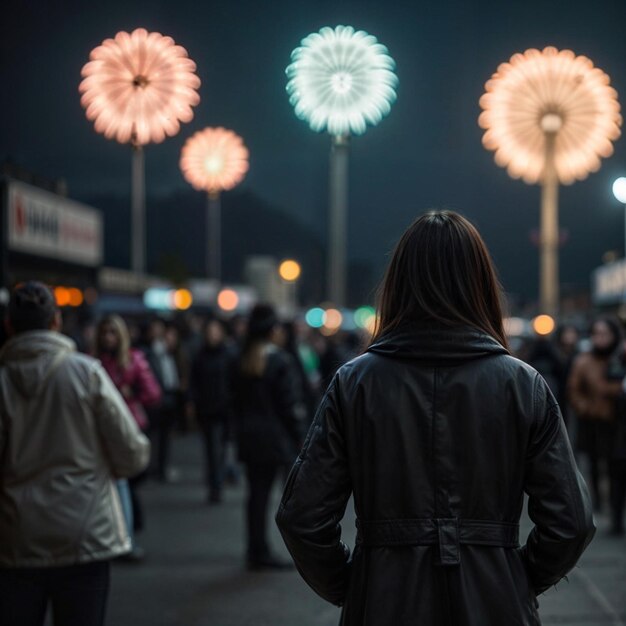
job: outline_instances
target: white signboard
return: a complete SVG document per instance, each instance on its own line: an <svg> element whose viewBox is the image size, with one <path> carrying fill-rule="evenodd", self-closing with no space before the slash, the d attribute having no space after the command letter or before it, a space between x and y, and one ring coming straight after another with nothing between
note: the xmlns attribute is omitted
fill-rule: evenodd
<svg viewBox="0 0 626 626"><path fill-rule="evenodd" d="M600 305L607 305L621 303L626 301L626 260L623 259L615 262L610 263L596 269L593 274L593 303Z"/></svg>
<svg viewBox="0 0 626 626"><path fill-rule="evenodd" d="M92 266L100 266L103 256L103 232L102 217L99 211L69 199L21 182L10 181L8 193L8 221L9 249L43 257Z"/></svg>

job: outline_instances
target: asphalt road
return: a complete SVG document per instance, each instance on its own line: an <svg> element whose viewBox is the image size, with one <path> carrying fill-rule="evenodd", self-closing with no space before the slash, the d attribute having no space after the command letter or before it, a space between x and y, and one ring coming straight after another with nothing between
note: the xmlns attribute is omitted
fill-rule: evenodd
<svg viewBox="0 0 626 626"><path fill-rule="evenodd" d="M205 504L205 492L201 481L202 467L200 440L195 435L177 436L173 444L173 463L180 475L177 482L165 485L148 483L142 491L147 511L147 526L139 541L147 552L147 559L139 565L115 563L112 575L112 585L107 625L115 626L335 626L339 619L339 610L320 599L304 584L295 572L248 573L244 568L243 551L244 524L243 515L244 486L229 488L222 505L216 507ZM597 535L578 567L569 575L569 582L564 581L540 597L540 613L544 625L601 626L626 626L626 539L613 539L606 536L606 519L599 517ZM351 542L354 538L354 514L350 510L344 522L345 539ZM280 554L288 556L272 524L273 545ZM530 524L525 520L524 532L528 532ZM278 488L274 496L277 503L279 495Z"/></svg>

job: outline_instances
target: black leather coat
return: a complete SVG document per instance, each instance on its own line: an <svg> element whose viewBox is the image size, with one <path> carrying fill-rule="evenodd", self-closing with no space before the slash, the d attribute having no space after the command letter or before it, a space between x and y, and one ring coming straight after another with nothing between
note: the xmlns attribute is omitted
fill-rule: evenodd
<svg viewBox="0 0 626 626"><path fill-rule="evenodd" d="M536 596L555 584L574 566L595 532L587 489L578 473L558 405L539 373L513 357L491 337L468 328L451 329L422 329L392 331L364 354L341 368L331 383L287 483L275 520L302 576L319 595L343 608L342 626L506 626L539 624ZM354 554L341 541L340 521L351 493L354 497L358 531ZM518 543L518 526L525 492L529 495L529 514L535 525L522 548Z"/></svg>

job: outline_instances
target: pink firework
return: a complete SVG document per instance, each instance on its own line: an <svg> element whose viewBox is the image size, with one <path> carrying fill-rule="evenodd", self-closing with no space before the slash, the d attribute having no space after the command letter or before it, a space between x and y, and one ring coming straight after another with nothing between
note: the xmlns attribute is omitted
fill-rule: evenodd
<svg viewBox="0 0 626 626"><path fill-rule="evenodd" d="M619 137L621 123L620 106L607 74L594 66L591 60L583 56L577 56L571 51L547 47L542 51L532 49L513 55L508 63L502 63L485 86L486 92L480 99L482 111L478 124L484 129L483 146L495 152L495 162L506 169L513 178L521 178L528 183L540 182L545 167L547 142L554 140L553 164L559 181L567 185L583 178L600 168L600 160L613 154L613 142Z"/></svg>
<svg viewBox="0 0 626 626"><path fill-rule="evenodd" d="M90 53L90 60L82 69L83 80L80 84L81 104L86 110L86 117L94 123L96 131L120 142L142 145L152 142L158 143L179 132L181 122L189 122L193 117L192 107L198 104L200 99L197 90L201 84L196 72L196 66L183 47L176 45L172 38L140 28L130 33L118 32L113 39L107 39Z"/></svg>
<svg viewBox="0 0 626 626"><path fill-rule="evenodd" d="M180 166L185 179L196 189L214 193L224 190L231 189L242 181L249 168L249 152L243 142L242 138L232 131L221 127L215 128L206 128L196 133L186 141L181 153Z"/></svg>

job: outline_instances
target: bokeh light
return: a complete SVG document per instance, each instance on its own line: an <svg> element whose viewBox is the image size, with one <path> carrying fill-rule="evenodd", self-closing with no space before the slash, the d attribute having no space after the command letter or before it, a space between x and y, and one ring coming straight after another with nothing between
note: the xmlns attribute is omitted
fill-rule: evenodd
<svg viewBox="0 0 626 626"><path fill-rule="evenodd" d="M626 177L620 177L614 181L612 188L613 193L616 199L621 203L626 204Z"/></svg>
<svg viewBox="0 0 626 626"><path fill-rule="evenodd" d="M316 307L307 311L305 315L305 320L308 325L313 328L320 328L324 325L325 313L324 309Z"/></svg>
<svg viewBox="0 0 626 626"><path fill-rule="evenodd" d="M239 297L236 291L229 289L224 289L219 292L217 300L219 307L223 310L228 312L236 310L239 304Z"/></svg>
<svg viewBox="0 0 626 626"><path fill-rule="evenodd" d="M544 336L551 334L554 330L556 325L555 321L552 317L548 315L543 314L536 317L533 321L532 326L537 335Z"/></svg>
<svg viewBox="0 0 626 626"><path fill-rule="evenodd" d="M301 266L297 261L293 260L285 260L280 264L279 269L279 274L282 279L288 282L292 282L297 281L301 274Z"/></svg>

